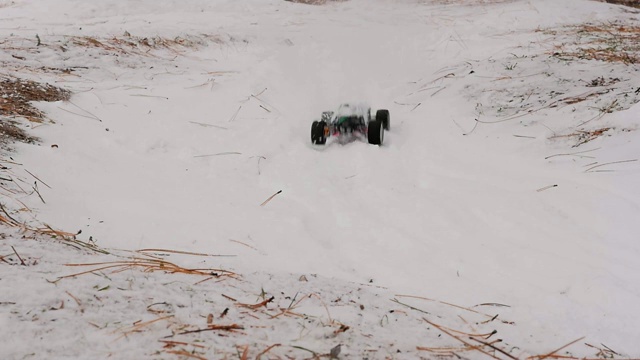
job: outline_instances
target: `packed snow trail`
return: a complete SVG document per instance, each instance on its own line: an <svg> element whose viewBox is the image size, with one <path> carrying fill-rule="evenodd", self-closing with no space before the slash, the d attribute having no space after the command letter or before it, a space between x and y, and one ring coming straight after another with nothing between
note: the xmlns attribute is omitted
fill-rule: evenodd
<svg viewBox="0 0 640 360"><path fill-rule="evenodd" d="M583 1L521 1L482 6L436 5L423 1L349 1L316 8L282 1L161 1L128 3L113 1L76 8L77 1L59 0L47 11L28 5L7 9L5 20L16 34L33 34L18 23L40 24L44 43L65 35L106 37L127 33L143 37L197 36L198 51L153 53L144 57L108 54L99 57L75 48L65 58L43 50L52 66L89 66L78 82L62 77L59 84L77 92L69 104L40 104L55 123L32 130L43 139L43 146L20 146L20 160L53 187L40 190L47 204L34 197L24 199L42 221L67 230L79 230L102 246L127 249L156 248L238 255L219 259L219 266L236 270L317 274L362 283L369 282L398 291L468 305L497 302L511 305L523 336L575 338L596 333L603 342L627 348L639 337L640 287L639 243L640 194L632 185L638 176L637 166L619 177L586 175L577 165L550 163L544 156L565 151L568 145L548 142L548 130L542 126L526 128L528 139L513 136L524 131L520 121L478 126L475 101L461 95L468 85L490 82L479 64L526 48L538 37L535 28L604 19L622 14L608 5ZM381 148L357 141L346 145L311 146L309 136L310 122L343 101L363 101L391 111L392 128ZM281 193L261 208L262 201L281 189ZM70 20L50 23L44 19L57 16ZM618 135L637 140L637 133Z"/></svg>

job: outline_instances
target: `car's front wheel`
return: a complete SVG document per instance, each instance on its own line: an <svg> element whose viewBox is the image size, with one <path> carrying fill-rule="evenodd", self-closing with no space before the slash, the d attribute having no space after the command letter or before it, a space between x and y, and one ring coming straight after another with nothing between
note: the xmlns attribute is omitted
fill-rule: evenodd
<svg viewBox="0 0 640 360"><path fill-rule="evenodd" d="M383 123L377 119L370 122L368 126L367 133L368 143L375 145L382 145L384 138L384 128Z"/></svg>

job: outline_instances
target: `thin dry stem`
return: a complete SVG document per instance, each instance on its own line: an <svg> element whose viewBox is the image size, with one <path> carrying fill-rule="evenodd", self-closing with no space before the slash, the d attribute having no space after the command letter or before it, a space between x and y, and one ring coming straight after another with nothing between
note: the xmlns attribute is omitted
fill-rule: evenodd
<svg viewBox="0 0 640 360"><path fill-rule="evenodd" d="M209 257L223 257L236 256L234 255L222 255L214 254L200 253L184 251L175 250L163 249L156 249L152 248L150 249L141 249L136 251L139 252L160 252L169 253L182 254L198 256Z"/></svg>

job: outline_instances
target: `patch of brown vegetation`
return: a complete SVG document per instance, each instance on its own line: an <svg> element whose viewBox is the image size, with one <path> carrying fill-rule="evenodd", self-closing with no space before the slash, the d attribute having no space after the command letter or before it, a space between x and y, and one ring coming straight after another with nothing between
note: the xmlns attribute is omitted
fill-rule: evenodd
<svg viewBox="0 0 640 360"><path fill-rule="evenodd" d="M603 127L605 128L594 129L596 130L585 131L577 130L576 132L564 135L560 135L552 136L551 139L562 138L570 138L575 140L577 142L571 147L577 147L593 140L601 136L605 135L606 132L612 129L611 127Z"/></svg>
<svg viewBox="0 0 640 360"><path fill-rule="evenodd" d="M609 3L615 4L628 6L631 7L640 8L640 0L604 0L604 2Z"/></svg>
<svg viewBox="0 0 640 360"><path fill-rule="evenodd" d="M631 25L616 23L610 23L606 24L584 24L568 27L562 30L547 32L554 35L558 34L571 35L575 36L576 42L559 45L551 53L552 56L567 60L574 59L596 60L614 63L635 64L640 63L640 26Z"/></svg>
<svg viewBox="0 0 640 360"><path fill-rule="evenodd" d="M18 141L26 143L35 143L38 139L29 135L22 129L17 126L15 122L7 120L0 119L0 144L4 144L11 141Z"/></svg>
<svg viewBox="0 0 640 360"><path fill-rule="evenodd" d="M183 56L192 51L213 44L220 46L232 43L249 43L246 39L236 38L228 34L221 35L213 34L202 34L171 37L157 36L135 36L126 31L122 35L104 36L87 36L53 35L42 38L38 36L34 38L12 35L0 39L0 50L11 56L10 61L6 61L3 66L17 74L34 73L48 73L63 76L82 76L83 70L88 70L88 66L79 66L76 61L68 61L74 54L81 50L84 55L96 58L115 59L119 65L121 57L142 58L154 58L167 61L173 61L176 57ZM47 53L53 52L53 56L43 60L42 55L43 49L47 49ZM132 61L127 63L126 67L135 67L141 62ZM42 66L43 62L55 66Z"/></svg>
<svg viewBox="0 0 640 360"><path fill-rule="evenodd" d="M125 31L124 36L117 36L99 39L94 37L86 36L78 36L68 37L68 39L73 45L90 48L100 48L113 53L149 56L151 50L168 50L175 53L180 54L181 50L193 48L212 42L220 44L225 42L221 37L213 35L203 35L199 37L190 38L184 37L176 37L172 39L158 36L150 37L145 37L135 36Z"/></svg>
<svg viewBox="0 0 640 360"><path fill-rule="evenodd" d="M63 101L68 100L71 94L69 91L48 84L44 84L29 80L17 78L8 78L0 81L0 144L5 144L9 142L16 141L27 143L35 143L38 139L27 134L24 130L17 126L17 122L8 119L11 117L21 117L33 122L42 122L45 117L43 113L34 107L30 102L35 101Z"/></svg>
<svg viewBox="0 0 640 360"><path fill-rule="evenodd" d="M20 116L34 122L41 122L44 118L44 114L31 105L30 102L35 101L45 101L49 102L60 101L65 101L69 99L71 94L68 90L62 89L48 84L44 84L29 80L15 78L13 79L5 79L0 82L0 116Z"/></svg>

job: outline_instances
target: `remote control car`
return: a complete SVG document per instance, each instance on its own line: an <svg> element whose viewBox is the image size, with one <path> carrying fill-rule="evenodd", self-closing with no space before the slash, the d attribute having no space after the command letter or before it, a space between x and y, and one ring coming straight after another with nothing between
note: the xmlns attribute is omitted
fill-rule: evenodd
<svg viewBox="0 0 640 360"><path fill-rule="evenodd" d="M371 118L371 108L365 104L341 104L336 111L327 111L323 112L320 121L313 121L311 128L311 140L313 144L322 145L326 144L327 138L332 136L337 137L342 144L355 138L365 139L371 144L378 145L382 145L384 138L384 131L390 129L390 115L388 110L381 109L376 111L375 117Z"/></svg>

